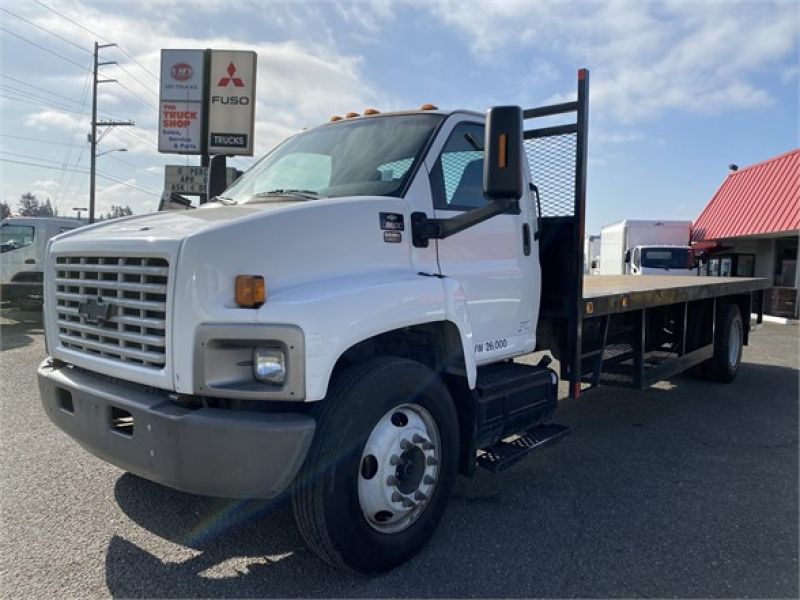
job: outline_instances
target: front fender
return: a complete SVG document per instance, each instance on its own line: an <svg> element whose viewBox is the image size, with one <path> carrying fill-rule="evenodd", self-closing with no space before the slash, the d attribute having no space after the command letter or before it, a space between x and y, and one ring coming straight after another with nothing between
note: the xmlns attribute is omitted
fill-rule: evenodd
<svg viewBox="0 0 800 600"><path fill-rule="evenodd" d="M331 375L336 363L344 352L359 342L389 331L419 324L441 321L451 321L457 328L460 335L469 385L474 388L476 371L472 342L472 332L463 291L458 283L448 279L404 273L399 275L382 275L341 279L307 285L270 297L264 308L264 321L296 324L303 330L305 339L306 400L315 401L325 397Z"/></svg>

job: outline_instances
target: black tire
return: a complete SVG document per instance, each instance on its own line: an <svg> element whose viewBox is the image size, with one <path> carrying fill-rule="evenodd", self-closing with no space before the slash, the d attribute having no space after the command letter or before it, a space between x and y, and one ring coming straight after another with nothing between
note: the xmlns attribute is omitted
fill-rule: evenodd
<svg viewBox="0 0 800 600"><path fill-rule="evenodd" d="M312 446L292 489L293 510L298 527L308 546L325 561L335 567L367 574L386 572L413 557L430 538L443 514L457 474L459 441L458 418L448 390L432 370L422 364L402 358L382 357L349 368L338 375L331 383L328 396L318 404L316 433ZM437 481L427 505L415 521L405 529L396 533L377 531L366 519L359 504L358 481L362 452L374 427L391 409L412 401L427 410L438 428L441 448Z"/></svg>
<svg viewBox="0 0 800 600"><path fill-rule="evenodd" d="M730 304L728 305L720 305L716 328L714 346L714 353L711 359L704 364L706 378L712 381L728 383L736 377L741 362L744 334L744 328L742 318L738 306Z"/></svg>
<svg viewBox="0 0 800 600"><path fill-rule="evenodd" d="M38 311L42 310L43 306L43 302L40 300L32 298L19 298L14 301L15 307L22 311Z"/></svg>

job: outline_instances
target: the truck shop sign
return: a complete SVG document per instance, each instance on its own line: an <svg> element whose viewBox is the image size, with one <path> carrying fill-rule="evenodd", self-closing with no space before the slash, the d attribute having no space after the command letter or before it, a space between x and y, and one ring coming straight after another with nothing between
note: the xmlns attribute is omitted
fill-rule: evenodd
<svg viewBox="0 0 800 600"><path fill-rule="evenodd" d="M165 153L192 154L253 155L254 147L253 141L255 97L256 53L250 51L186 50L162 50L159 113L159 130L158 151Z"/></svg>
<svg viewBox="0 0 800 600"><path fill-rule="evenodd" d="M188 154L203 154L203 129L205 88L204 75L205 52L201 50L162 50L161 59L161 83L160 90L158 152Z"/></svg>
<svg viewBox="0 0 800 600"><path fill-rule="evenodd" d="M246 155L251 156L253 152L253 140L255 100L256 54L251 51L219 51L213 50L210 59L208 98L209 113L208 118L208 154Z"/></svg>

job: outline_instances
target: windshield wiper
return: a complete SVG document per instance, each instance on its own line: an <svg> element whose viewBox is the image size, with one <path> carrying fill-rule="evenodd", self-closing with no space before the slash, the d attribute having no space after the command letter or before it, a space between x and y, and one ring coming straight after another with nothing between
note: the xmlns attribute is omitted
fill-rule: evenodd
<svg viewBox="0 0 800 600"><path fill-rule="evenodd" d="M233 205L237 204L237 201L229 197L219 195L212 198L209 202L218 202L224 205Z"/></svg>
<svg viewBox="0 0 800 600"><path fill-rule="evenodd" d="M294 189L276 189L257 193L252 196L255 198L277 196L298 196L310 199L317 199L321 196L316 192L312 190Z"/></svg>

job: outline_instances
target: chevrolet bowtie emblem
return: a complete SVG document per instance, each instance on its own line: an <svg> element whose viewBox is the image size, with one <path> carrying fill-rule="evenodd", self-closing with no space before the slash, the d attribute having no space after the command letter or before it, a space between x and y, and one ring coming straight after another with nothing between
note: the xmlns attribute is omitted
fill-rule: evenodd
<svg viewBox="0 0 800 600"><path fill-rule="evenodd" d="M114 305L110 303L103 302L102 298L91 298L79 303L78 312L83 322L91 324L101 324L110 319L113 313Z"/></svg>

